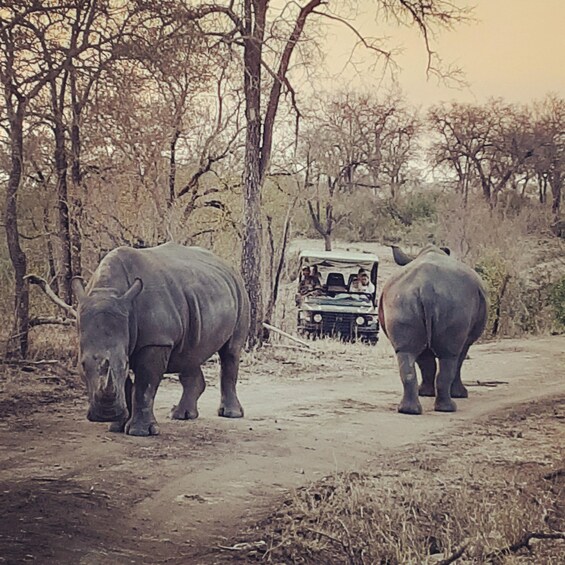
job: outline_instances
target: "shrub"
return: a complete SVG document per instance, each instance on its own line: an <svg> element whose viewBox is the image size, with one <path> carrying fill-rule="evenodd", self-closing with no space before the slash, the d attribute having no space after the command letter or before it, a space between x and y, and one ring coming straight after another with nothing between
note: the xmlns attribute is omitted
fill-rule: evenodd
<svg viewBox="0 0 565 565"><path fill-rule="evenodd" d="M555 322L560 330L565 330L565 276L563 276L555 283L550 287L549 296L549 301L552 308Z"/></svg>
<svg viewBox="0 0 565 565"><path fill-rule="evenodd" d="M497 254L493 254L482 259L475 268L478 273L481 277L486 286L489 299L488 322L484 333L488 337L493 337L499 334L501 322L503 300L511 277L506 262Z"/></svg>

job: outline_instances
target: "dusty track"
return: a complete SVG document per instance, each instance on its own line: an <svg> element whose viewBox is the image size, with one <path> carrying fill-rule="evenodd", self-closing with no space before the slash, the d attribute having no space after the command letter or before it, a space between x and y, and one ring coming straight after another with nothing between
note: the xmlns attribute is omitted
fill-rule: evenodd
<svg viewBox="0 0 565 565"><path fill-rule="evenodd" d="M401 390L394 358L386 339L375 348L334 344L324 345L325 354L317 357L286 350L273 350L245 360L239 390L246 417L240 420L226 420L215 415L219 399L216 363L207 364L205 372L209 385L200 402L200 419L190 422L172 422L167 413L180 395L180 384L169 378L163 383L156 399L156 415L161 424L161 437L137 438L107 433L105 424L91 424L84 419L86 403L78 377L41 369L28 373L5 372L0 397L1 422L0 501L4 518L0 524L0 563L200 563L202 549L225 543L269 512L278 494L337 470L364 469L393 450L443 434L448 437L484 416L526 401L565 394L565 337L543 339L511 340L475 346L464 368L464 382L474 385L478 381L501 381L496 387L470 386L470 399L458 401L459 411L452 415L431 412L432 399L423 399L424 414L415 418L395 413Z"/></svg>

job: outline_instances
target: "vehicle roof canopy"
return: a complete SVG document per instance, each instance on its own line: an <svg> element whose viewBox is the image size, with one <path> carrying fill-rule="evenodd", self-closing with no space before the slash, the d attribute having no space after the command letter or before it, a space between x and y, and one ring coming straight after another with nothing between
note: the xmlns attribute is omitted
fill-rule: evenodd
<svg viewBox="0 0 565 565"><path fill-rule="evenodd" d="M317 265L325 267L332 267L337 268L347 266L354 266L371 271L373 265L378 263L379 260L377 255L371 253L357 252L351 252L343 250L332 251L304 250L300 253L299 258L301 267L307 265Z"/></svg>

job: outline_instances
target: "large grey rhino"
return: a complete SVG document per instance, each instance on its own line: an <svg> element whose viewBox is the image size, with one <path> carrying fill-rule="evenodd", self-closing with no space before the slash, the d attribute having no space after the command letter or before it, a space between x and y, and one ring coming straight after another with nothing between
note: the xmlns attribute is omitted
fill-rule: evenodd
<svg viewBox="0 0 565 565"><path fill-rule="evenodd" d="M430 245L423 249L414 260L398 248L393 246L393 255L396 263L405 267L389 279L383 287L379 302L378 314L381 327L391 342L395 350L404 391L403 397L398 408L399 412L409 414L421 414L422 408L417 396L435 396L435 411L451 412L456 410L456 405L452 398L465 398L469 395L461 380L461 368L470 346L480 337L485 327L487 318L487 299L483 283L475 271L448 255L450 250ZM414 364L419 366L422 376L422 382L419 388ZM440 369L436 373L436 358Z"/></svg>
<svg viewBox="0 0 565 565"><path fill-rule="evenodd" d="M78 329L80 345L80 368L88 389L89 407L87 418L92 421L113 422L109 430L140 436L157 435L159 431L153 410L154 397L164 372L178 373L183 390L179 404L172 409L171 417L175 419L192 419L198 417L197 402L206 387L201 366L213 353L219 352L221 368L221 393L220 416L237 418L243 416L243 410L235 392L240 356L249 329L249 302L241 278L225 263L209 251L196 247L185 247L171 242L153 248L139 249L120 247L107 254L97 268L85 290L80 280L74 279L73 284L78 301ZM133 384L127 373L130 366L135 376Z"/></svg>

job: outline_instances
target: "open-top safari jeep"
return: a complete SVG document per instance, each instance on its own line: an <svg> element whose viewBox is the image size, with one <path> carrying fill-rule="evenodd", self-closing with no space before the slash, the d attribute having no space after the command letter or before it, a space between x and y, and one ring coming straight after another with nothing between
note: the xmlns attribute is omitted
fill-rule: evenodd
<svg viewBox="0 0 565 565"><path fill-rule="evenodd" d="M296 298L298 310L298 330L300 334L313 337L335 336L347 341L354 341L358 340L372 344L377 344L379 327L376 308L376 287L378 267L378 258L375 254L343 251L315 251L305 250L300 253L299 260L300 265L299 286ZM370 291L361 292L355 282L360 273L366 273L370 281ZM307 286L308 277L317 279L317 283Z"/></svg>

